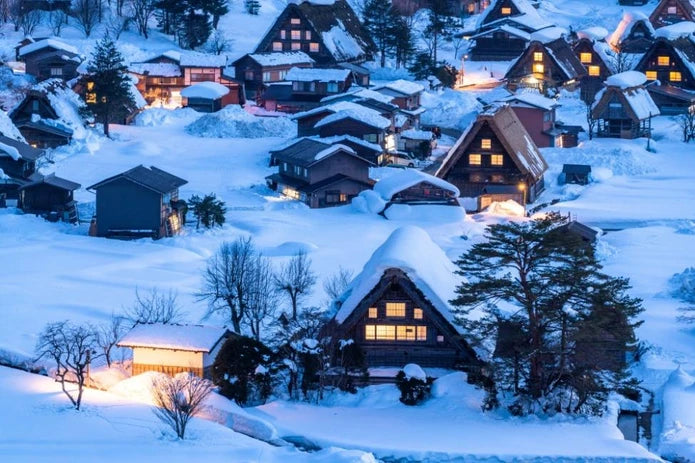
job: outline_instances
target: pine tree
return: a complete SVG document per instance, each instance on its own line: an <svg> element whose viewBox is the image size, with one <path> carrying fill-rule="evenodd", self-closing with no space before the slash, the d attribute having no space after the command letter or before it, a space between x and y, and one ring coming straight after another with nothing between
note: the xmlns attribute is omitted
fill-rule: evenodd
<svg viewBox="0 0 695 463"><path fill-rule="evenodd" d="M397 16L391 4L391 0L368 0L365 5L363 17L364 26L371 36L375 43L380 56L380 65L384 68L386 58L391 52L394 47L393 34L394 25L397 20Z"/></svg>
<svg viewBox="0 0 695 463"><path fill-rule="evenodd" d="M397 16L394 21L391 27L391 38L393 49L393 53L396 60L396 67L407 66L416 50L414 39L412 32L412 26L407 19L401 16Z"/></svg>
<svg viewBox="0 0 695 463"><path fill-rule="evenodd" d="M212 15L212 25L213 29L217 29L219 22L220 17L228 13L229 9L227 5L227 0L205 0L202 6L204 11Z"/></svg>
<svg viewBox="0 0 695 463"><path fill-rule="evenodd" d="M173 35L176 33L176 27L187 7L187 2L179 0L158 0L156 5L157 9L157 18L160 29L164 34Z"/></svg>
<svg viewBox="0 0 695 463"><path fill-rule="evenodd" d="M629 345L635 343L634 328L640 324L633 319L642 311L641 301L627 296L629 285L626 279L610 277L602 272L591 245L559 228L568 220L554 213L529 222L493 225L488 228L485 241L475 245L457 261L459 273L468 279L457 288L457 297L452 302L457 313L457 322L468 330L474 342L485 343L495 334L497 342L491 359L491 369L497 392L503 393L502 401L513 413L548 412L599 412L609 390L619 389L625 381L623 360ZM601 344L601 357L591 350ZM494 404L498 397L491 397L490 402Z"/></svg>
<svg viewBox="0 0 695 463"><path fill-rule="evenodd" d="M212 32L212 28L208 13L201 8L205 5L204 1L198 0L186 2L187 6L185 13L182 15L178 23L177 35L180 46L184 48L194 49L206 43Z"/></svg>
<svg viewBox="0 0 695 463"><path fill-rule="evenodd" d="M224 225L226 209L224 202L216 198L215 194L209 194L202 198L198 195L194 195L189 199L188 204L197 220L196 229L198 229L201 224L207 229Z"/></svg>
<svg viewBox="0 0 695 463"><path fill-rule="evenodd" d="M109 136L109 123L126 115L135 105L130 87L131 83L123 57L110 37L106 36L97 44L88 67L89 79L87 87L88 94L86 100L89 108L103 124L105 136Z"/></svg>
<svg viewBox="0 0 695 463"><path fill-rule="evenodd" d="M442 39L446 39L450 37L453 32L455 21L452 16L450 4L448 0L431 0L428 12L428 23L423 34L431 40L432 62L438 63L438 50Z"/></svg>
<svg viewBox="0 0 695 463"><path fill-rule="evenodd" d="M258 15L261 7L260 2L257 0L245 0L244 4L246 10L248 14L253 15Z"/></svg>

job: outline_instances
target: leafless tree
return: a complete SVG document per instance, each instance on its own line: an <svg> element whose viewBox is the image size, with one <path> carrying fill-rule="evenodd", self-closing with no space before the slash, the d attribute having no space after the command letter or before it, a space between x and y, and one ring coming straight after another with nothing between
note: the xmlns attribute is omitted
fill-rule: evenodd
<svg viewBox="0 0 695 463"><path fill-rule="evenodd" d="M592 110L593 102L586 99L585 104L586 118L588 129L588 135L590 140L593 139L594 132L598 121L593 116Z"/></svg>
<svg viewBox="0 0 695 463"><path fill-rule="evenodd" d="M153 411L157 417L174 431L179 439L184 439L187 426L192 417L200 413L204 408L205 400L212 390L212 385L209 381L187 373L181 373L174 377L162 376L154 380L152 386L152 395L157 408Z"/></svg>
<svg viewBox="0 0 695 463"><path fill-rule="evenodd" d="M277 307L277 292L275 291L273 269L269 259L261 255L257 255L255 261L251 276L248 307L247 311L246 322L254 338L260 341L262 332L268 325L273 322Z"/></svg>
<svg viewBox="0 0 695 463"><path fill-rule="evenodd" d="M0 0L0 20L3 24L9 22L12 16L11 12L11 8L13 4L14 0Z"/></svg>
<svg viewBox="0 0 695 463"><path fill-rule="evenodd" d="M129 11L136 25L139 34L148 39L148 26L150 19L155 15L157 0L130 0L129 7Z"/></svg>
<svg viewBox="0 0 695 463"><path fill-rule="evenodd" d="M40 10L35 10L33 9L26 12L22 17L20 25L22 31L25 36L31 36L37 26L41 23L42 13Z"/></svg>
<svg viewBox="0 0 695 463"><path fill-rule="evenodd" d="M60 9L56 9L50 13L49 20L52 31L54 35L58 36L61 34L63 27L67 24L68 16L64 10Z"/></svg>
<svg viewBox="0 0 695 463"><path fill-rule="evenodd" d="M633 66L634 62L634 55L622 51L618 51L611 56L611 65L615 73L619 73L631 70Z"/></svg>
<svg viewBox="0 0 695 463"><path fill-rule="evenodd" d="M247 315L252 284L254 266L257 255L252 238L239 238L233 242L224 242L216 253L210 258L203 276L203 283L201 291L197 295L199 300L204 300L208 302L208 317L216 312L226 312L232 325L233 330L237 333L241 333L241 325Z"/></svg>
<svg viewBox="0 0 695 463"><path fill-rule="evenodd" d="M89 37L94 27L98 24L100 17L102 0L73 0L72 14L75 18L79 26L86 36Z"/></svg>
<svg viewBox="0 0 695 463"><path fill-rule="evenodd" d="M41 11L29 8L23 0L8 0L8 5L4 7L7 11L8 19L12 20L14 24L14 30L17 31L21 30L25 36L30 36L41 20Z"/></svg>
<svg viewBox="0 0 695 463"><path fill-rule="evenodd" d="M353 277L353 273L352 271L341 266L337 271L324 280L323 285L324 290L330 299L332 301L341 296L347 288Z"/></svg>
<svg viewBox="0 0 695 463"><path fill-rule="evenodd" d="M157 288L153 288L148 292L142 295L137 287L135 292L136 298L132 306L125 309L124 318L130 322L133 326L137 324L152 324L156 323L169 324L173 324L181 321L183 317L183 313L181 308L177 301L177 294L171 290L165 293L161 293Z"/></svg>
<svg viewBox="0 0 695 463"><path fill-rule="evenodd" d="M207 52L212 54L219 55L232 49L233 41L229 38L223 32L216 28L213 32L206 43L205 48Z"/></svg>
<svg viewBox="0 0 695 463"><path fill-rule="evenodd" d="M107 34L115 40L119 39L122 33L128 30L131 22L131 18L122 16L115 15L111 14L108 18L105 24Z"/></svg>
<svg viewBox="0 0 695 463"><path fill-rule="evenodd" d="M48 324L40 335L36 349L39 358L47 358L53 360L56 364L55 376L65 394L78 411L80 409L84 387L88 377L90 363L96 357L97 337L95 329L89 325L74 325L66 321ZM77 392L66 389L66 385L69 381L77 383Z"/></svg>
<svg viewBox="0 0 695 463"><path fill-rule="evenodd" d="M690 107L686 112L678 115L676 119L678 124L682 131L683 142L688 142L695 138L695 107Z"/></svg>
<svg viewBox="0 0 695 463"><path fill-rule="evenodd" d="M97 332L97 342L105 358L108 367L111 367L112 361L112 354L117 342L118 342L124 333L123 318L114 314L109 322L106 324L99 326Z"/></svg>
<svg viewBox="0 0 695 463"><path fill-rule="evenodd" d="M276 275L275 279L277 290L285 293L289 296L292 308L292 318L297 319L298 303L301 297L310 293L316 281L316 276L311 269L311 259L307 256L306 252L300 251L292 257L288 263L282 267Z"/></svg>

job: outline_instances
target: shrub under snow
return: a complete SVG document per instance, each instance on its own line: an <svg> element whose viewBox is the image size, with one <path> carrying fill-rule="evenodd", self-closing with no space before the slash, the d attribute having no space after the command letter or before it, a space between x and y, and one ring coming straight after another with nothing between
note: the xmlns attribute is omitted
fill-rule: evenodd
<svg viewBox="0 0 695 463"><path fill-rule="evenodd" d="M230 105L215 113L204 115L190 124L186 126L186 131L190 134L195 136L213 138L254 138L277 137L288 138L296 135L296 123L284 117L259 117L251 115L239 107Z"/></svg>

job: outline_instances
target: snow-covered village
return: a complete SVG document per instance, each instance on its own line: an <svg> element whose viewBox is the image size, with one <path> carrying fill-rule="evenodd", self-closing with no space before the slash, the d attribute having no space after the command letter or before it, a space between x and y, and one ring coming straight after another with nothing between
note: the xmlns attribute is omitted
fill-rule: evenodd
<svg viewBox="0 0 695 463"><path fill-rule="evenodd" d="M444 462L695 462L695 0L0 0L0 462L305 462L309 463Z"/></svg>

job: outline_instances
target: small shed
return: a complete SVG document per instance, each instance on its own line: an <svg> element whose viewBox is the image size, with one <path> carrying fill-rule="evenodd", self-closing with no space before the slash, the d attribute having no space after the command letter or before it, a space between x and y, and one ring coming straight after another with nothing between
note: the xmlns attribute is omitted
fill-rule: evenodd
<svg viewBox="0 0 695 463"><path fill-rule="evenodd" d="M393 204L426 205L448 205L461 207L458 201L459 190L452 184L442 179L415 169L402 169L375 183L374 191L379 194L386 203L386 209Z"/></svg>
<svg viewBox="0 0 695 463"><path fill-rule="evenodd" d="M58 177L54 174L44 176L37 174L31 178L31 182L19 188L19 207L26 213L31 213L40 215L51 221L60 221L75 223L79 220L73 195L74 191L80 188L80 184Z"/></svg>
<svg viewBox="0 0 695 463"><path fill-rule="evenodd" d="M561 184L574 184L585 185L591 182L591 166L587 165L571 164L564 164L562 171L558 178L558 182Z"/></svg>
<svg viewBox="0 0 695 463"><path fill-rule="evenodd" d="M139 324L134 327L116 344L120 347L131 348L133 353L132 364L132 375L137 375L147 371L153 371L173 375L183 372L189 372L200 377L209 377L212 365L224 342L231 334L228 330L222 327L195 325L158 324Z"/></svg>
<svg viewBox="0 0 695 463"><path fill-rule="evenodd" d="M182 104L186 107L189 107L199 112L209 113L218 111L229 104L233 103L234 98L231 95L228 87L215 82L207 81L209 82L200 82L192 85L181 90L181 95L184 99Z"/></svg>
<svg viewBox="0 0 695 463"><path fill-rule="evenodd" d="M600 233L597 230L575 220L571 220L565 224L555 229L554 231L567 234L576 236L586 243L591 243L595 242Z"/></svg>

